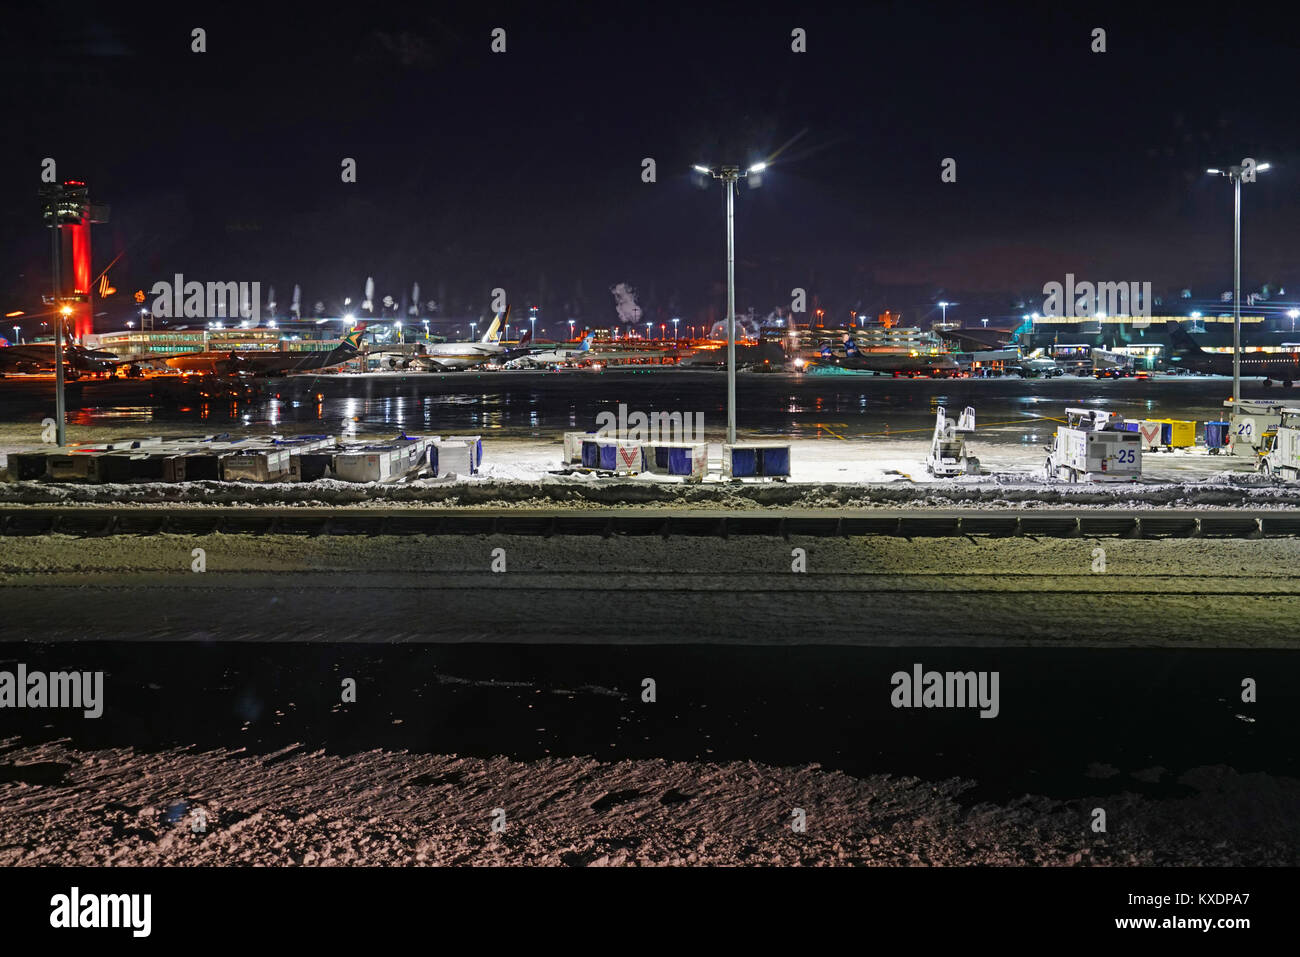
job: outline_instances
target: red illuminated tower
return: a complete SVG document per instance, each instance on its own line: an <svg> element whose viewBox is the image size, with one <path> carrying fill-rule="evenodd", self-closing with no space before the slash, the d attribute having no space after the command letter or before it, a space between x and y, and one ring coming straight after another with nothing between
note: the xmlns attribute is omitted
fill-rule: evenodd
<svg viewBox="0 0 1300 957"><path fill-rule="evenodd" d="M67 181L60 186L46 191L47 204L46 211L47 222L54 216L60 233L59 258L63 265L59 272L59 285L55 310L67 308L73 339L81 340L93 331L92 277L90 228L92 224L108 222L108 206L90 203L86 184L78 181Z"/></svg>

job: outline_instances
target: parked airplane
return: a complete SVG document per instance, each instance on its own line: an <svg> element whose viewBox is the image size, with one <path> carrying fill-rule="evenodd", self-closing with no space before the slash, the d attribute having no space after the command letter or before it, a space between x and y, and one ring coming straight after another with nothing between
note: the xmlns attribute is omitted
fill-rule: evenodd
<svg viewBox="0 0 1300 957"><path fill-rule="evenodd" d="M1062 375L1063 371L1055 359L1049 357L1035 356L1027 356L1013 364L1024 378L1031 378L1041 376L1050 378Z"/></svg>
<svg viewBox="0 0 1300 957"><path fill-rule="evenodd" d="M515 360L517 363L536 366L541 365L556 365L596 357L591 348L594 337L594 333L588 333L576 348L569 348L559 347L547 351L537 352L522 356Z"/></svg>
<svg viewBox="0 0 1300 957"><path fill-rule="evenodd" d="M496 317L479 341L431 343L418 343L416 354L407 361L407 367L428 371L438 369L466 369L492 362L503 363L526 353L531 339L531 330L526 330L515 347L508 347L498 339L498 333L503 321L508 323L511 307L507 306L504 315Z"/></svg>
<svg viewBox="0 0 1300 957"><path fill-rule="evenodd" d="M862 353L851 335L845 335L843 342L844 356L837 355L829 342L823 343L819 359L806 361L804 367L806 371L815 372L820 369L837 368L849 371L866 371L896 375L941 377L957 375L958 367L956 362L950 355L915 355L908 353Z"/></svg>
<svg viewBox="0 0 1300 957"><path fill-rule="evenodd" d="M27 373L52 373L54 369L56 345L52 343L41 343L22 345L11 345L4 343L0 348L0 375ZM112 372L128 362L109 352L88 349L69 342L64 348L66 378L73 380L85 374Z"/></svg>
<svg viewBox="0 0 1300 957"><path fill-rule="evenodd" d="M1171 369L1182 368L1205 374L1233 376L1233 355L1229 353L1206 353L1178 322L1170 321L1167 326L1172 352L1167 361ZM1240 357L1240 375L1251 377L1263 377L1280 382L1288 389L1300 377L1300 353L1292 352L1265 353L1261 352L1243 352Z"/></svg>
<svg viewBox="0 0 1300 957"><path fill-rule="evenodd" d="M317 371L338 366L360 355L360 342L367 323L361 322L344 337L336 348L328 352L248 351L213 351L165 356L148 356L131 362L136 363L160 362L171 368L185 372L224 376L245 376L258 377L281 376L296 372Z"/></svg>

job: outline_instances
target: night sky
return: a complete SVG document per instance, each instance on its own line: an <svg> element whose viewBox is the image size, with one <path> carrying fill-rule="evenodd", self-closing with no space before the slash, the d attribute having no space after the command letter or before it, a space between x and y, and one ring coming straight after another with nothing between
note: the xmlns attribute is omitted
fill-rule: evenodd
<svg viewBox="0 0 1300 957"><path fill-rule="evenodd" d="M635 286L648 318L714 319L722 312L723 190L698 188L690 164L775 160L758 190L741 187L737 207L739 309L788 307L790 288L801 285L831 314L895 308L911 323L937 317L937 299L958 300L952 317L1007 316L1038 308L1046 281L1151 281L1159 295L1190 286L1200 303L1231 287L1231 186L1202 170L1254 157L1276 167L1245 187L1244 288L1288 287L1275 306L1300 298L1300 265L1293 254L1300 164L1295 102L1300 62L1293 31L1264 8L1132 10L1089 3L1075 7L896 4L692 6L653 2L635 4L324 5L233 13L216 4L151 14L115 5L10 14L3 34L4 106L2 277L5 310L36 310L48 282L48 244L36 203L41 159L55 157L60 178L87 180L93 198L112 205L112 223L94 231L96 273L123 252L110 275L119 295L96 306L103 328L118 327L131 292L182 271L190 280L259 281L274 286L282 315L295 282L334 313L374 275L379 296L408 297L413 281L450 316L479 316L492 286L505 286L517 308L539 303L548 319L613 324L613 283ZM208 53L190 53L192 27L206 28ZM358 183L340 182L342 158L357 159ZM1107 53L1089 52L1093 27L1107 29ZM490 53L490 30L507 30L507 53ZM807 30L808 53L790 52L793 28ZM940 182L943 158L957 159L957 183ZM641 182L642 158L656 159L658 183Z"/></svg>

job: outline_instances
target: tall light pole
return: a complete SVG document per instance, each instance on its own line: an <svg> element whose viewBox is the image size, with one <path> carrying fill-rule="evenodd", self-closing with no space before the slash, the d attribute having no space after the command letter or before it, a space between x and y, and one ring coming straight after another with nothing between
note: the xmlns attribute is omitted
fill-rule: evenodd
<svg viewBox="0 0 1300 957"><path fill-rule="evenodd" d="M1206 173L1228 177L1234 186L1234 333L1233 356L1233 409L1237 410L1240 400L1241 321L1240 312L1240 240L1241 218L1241 188L1244 166L1231 166L1225 171L1214 168L1207 169ZM1256 172L1266 171L1272 164L1265 163L1254 166Z"/></svg>
<svg viewBox="0 0 1300 957"><path fill-rule="evenodd" d="M942 313L942 317L941 322L946 326L946 310L950 303L946 301L941 301L937 304L941 307Z"/></svg>
<svg viewBox="0 0 1300 957"><path fill-rule="evenodd" d="M677 341L678 339L678 328L679 318L675 316L672 320L674 327L674 340Z"/></svg>
<svg viewBox="0 0 1300 957"><path fill-rule="evenodd" d="M572 340L574 335L574 330L575 320L571 318L568 322L570 329L569 339Z"/></svg>
<svg viewBox="0 0 1300 957"><path fill-rule="evenodd" d="M15 333L15 344L20 346L21 342L21 337L20 326L15 325L13 328Z"/></svg>
<svg viewBox="0 0 1300 957"><path fill-rule="evenodd" d="M724 186L726 211L727 287L727 380L728 394L727 407L728 413L727 444L736 444L736 416L735 383L736 368L735 353L734 200L736 186L739 179L751 173L761 173L766 167L766 163L757 163L742 171L738 166L723 166L715 169L699 165L693 166L696 171L722 181Z"/></svg>

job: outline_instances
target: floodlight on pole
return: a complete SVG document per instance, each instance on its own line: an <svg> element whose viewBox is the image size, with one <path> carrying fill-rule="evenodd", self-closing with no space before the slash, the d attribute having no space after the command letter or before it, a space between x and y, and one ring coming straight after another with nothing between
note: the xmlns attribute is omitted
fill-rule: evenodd
<svg viewBox="0 0 1300 957"><path fill-rule="evenodd" d="M1240 400L1240 366L1241 344L1240 289L1240 261L1241 205L1241 186L1246 168L1244 164L1229 167L1226 171L1215 168L1206 169L1207 174L1226 176L1232 182L1234 190L1234 290L1233 380L1233 410L1237 411ZM1267 162L1253 166L1255 172L1265 171L1271 168L1271 164Z"/></svg>
<svg viewBox="0 0 1300 957"><path fill-rule="evenodd" d="M736 426L735 289L734 197L738 180L752 173L761 173L767 166L767 162L758 162L743 170L736 166L722 166L714 168L696 164L694 169L723 182L725 194L726 228L727 311L726 316L727 340L727 444L736 443Z"/></svg>

